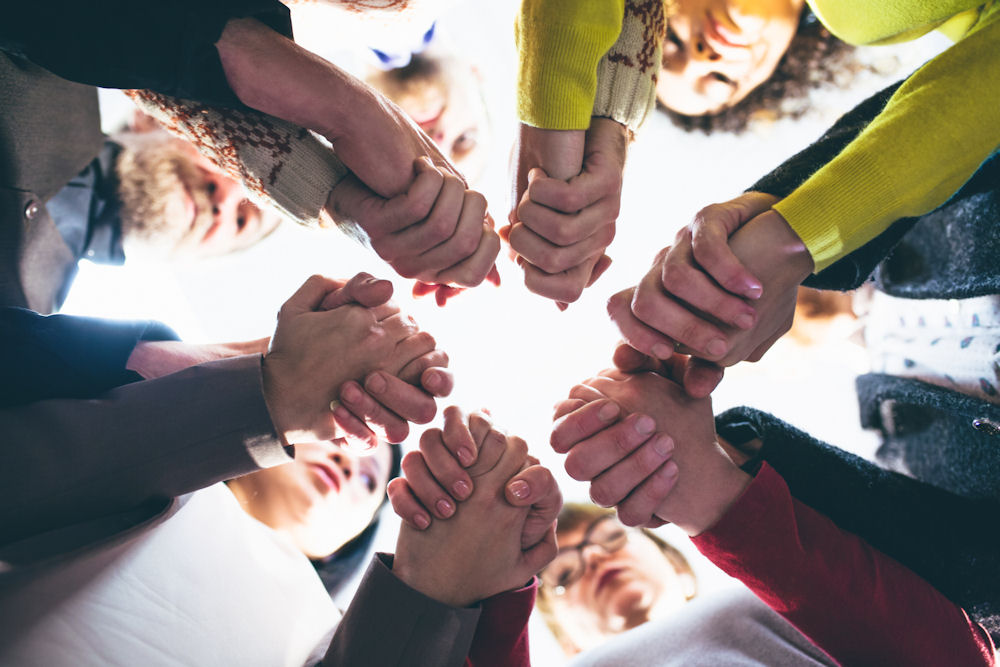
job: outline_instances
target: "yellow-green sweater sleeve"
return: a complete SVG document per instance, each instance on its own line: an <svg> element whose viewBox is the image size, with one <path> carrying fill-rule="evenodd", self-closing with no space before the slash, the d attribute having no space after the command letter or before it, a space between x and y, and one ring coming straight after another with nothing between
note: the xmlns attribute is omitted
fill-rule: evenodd
<svg viewBox="0 0 1000 667"><path fill-rule="evenodd" d="M840 154L774 207L803 240L820 270L873 239L899 218L921 215L944 203L1000 145L1000 13L995 6L966 37L920 68L897 91L880 115Z"/></svg>
<svg viewBox="0 0 1000 667"><path fill-rule="evenodd" d="M614 44L621 30L624 13L624 0L523 0L515 27L515 35L519 58L517 79L518 91L517 112L521 122L536 127L561 130L584 130L589 127L597 85L597 63Z"/></svg>

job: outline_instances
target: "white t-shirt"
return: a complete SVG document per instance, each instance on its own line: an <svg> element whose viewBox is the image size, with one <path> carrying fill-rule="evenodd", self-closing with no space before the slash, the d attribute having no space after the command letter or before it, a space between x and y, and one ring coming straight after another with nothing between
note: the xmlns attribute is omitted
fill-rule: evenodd
<svg viewBox="0 0 1000 667"><path fill-rule="evenodd" d="M277 533L244 513L231 493L221 483L179 499L180 507L169 518L113 546L99 547L33 573L29 579L0 592L0 662L3 666L154 665L304 665L322 658L340 616L307 558Z"/></svg>

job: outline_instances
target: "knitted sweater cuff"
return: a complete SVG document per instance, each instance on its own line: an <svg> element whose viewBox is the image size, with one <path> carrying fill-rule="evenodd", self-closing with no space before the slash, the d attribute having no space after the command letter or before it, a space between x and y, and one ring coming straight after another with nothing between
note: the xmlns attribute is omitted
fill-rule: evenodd
<svg viewBox="0 0 1000 667"><path fill-rule="evenodd" d="M662 43L665 35L666 25L664 6L660 0L627 0L622 30L616 42L598 63L596 95L592 115L610 118L624 125L633 132L641 126L655 105L657 79L662 53Z"/></svg>
<svg viewBox="0 0 1000 667"><path fill-rule="evenodd" d="M142 111L154 117L171 133L190 142L229 176L242 183L255 201L264 206L278 209L282 214L300 224L311 227L320 226L322 212L331 189L347 174L347 170L331 149L323 144L306 129L255 111L211 107L197 102L170 97L146 90L127 90L127 94Z"/></svg>

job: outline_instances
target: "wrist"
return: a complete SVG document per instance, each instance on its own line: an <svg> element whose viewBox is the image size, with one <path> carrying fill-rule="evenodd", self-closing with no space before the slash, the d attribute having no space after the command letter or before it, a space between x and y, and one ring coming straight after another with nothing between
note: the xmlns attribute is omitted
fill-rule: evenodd
<svg viewBox="0 0 1000 667"><path fill-rule="evenodd" d="M457 608L462 608L470 606L475 603L477 599L470 599L458 589L459 587L452 586L456 579L446 574L444 581L437 581L432 575L426 563L410 565L409 559L397 552L393 560L392 571L403 583L429 598L446 605Z"/></svg>
<svg viewBox="0 0 1000 667"><path fill-rule="evenodd" d="M811 274L815 266L812 257L803 241L782 216L773 208L757 216L734 234L731 243L732 250L745 265L748 270L764 282L787 286L798 285Z"/></svg>

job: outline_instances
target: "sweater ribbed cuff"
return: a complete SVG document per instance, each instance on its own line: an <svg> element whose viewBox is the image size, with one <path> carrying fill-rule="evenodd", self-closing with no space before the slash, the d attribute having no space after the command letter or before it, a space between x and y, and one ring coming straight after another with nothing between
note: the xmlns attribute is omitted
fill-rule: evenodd
<svg viewBox="0 0 1000 667"><path fill-rule="evenodd" d="M662 44L666 26L663 3L638 3L633 0L627 0L622 29L617 41L598 63L596 95L592 115L610 118L626 126L633 133L640 127L654 107L656 96L656 85L662 54Z"/></svg>

